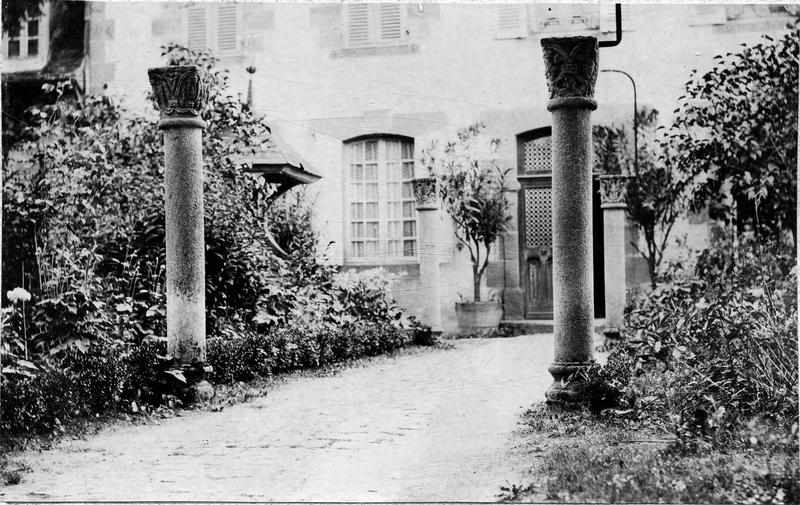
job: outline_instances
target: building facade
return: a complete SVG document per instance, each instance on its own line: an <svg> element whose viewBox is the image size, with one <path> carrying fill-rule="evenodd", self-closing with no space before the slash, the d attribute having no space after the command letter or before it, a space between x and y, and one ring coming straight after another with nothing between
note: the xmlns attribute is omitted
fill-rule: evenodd
<svg viewBox="0 0 800 505"><path fill-rule="evenodd" d="M309 187L322 243L331 243L327 258L346 269L383 268L402 275L392 288L394 298L413 313L423 314L430 305L420 278L420 259L435 257L440 271L438 308L445 333L457 331L454 302L472 297L472 272L468 255L458 244L449 220L442 210L425 235L439 238L420 251L420 224L410 181L427 173L420 153L435 141L451 141L459 129L478 122L486 125L482 155L511 170L512 227L495 245L484 281L484 295L503 301L506 321L532 321L552 319L550 192L550 117L540 38L587 32L611 40L616 28L613 5L377 3L168 3L88 2L83 9L83 32L80 60L69 72L83 93L109 93L123 97L131 108L147 107L147 68L163 64L160 46L172 42L212 50L229 71L233 86L244 98L251 84L253 108L266 117L274 132L305 158L322 179ZM763 34L780 34L792 16L784 5L702 5L623 5L622 44L600 50L600 68L626 71L635 80L639 105L658 109L665 124L692 71L711 69L714 55L734 51L743 43L756 43ZM47 77L57 50L59 20L52 14L69 1L50 4L41 19L26 22L18 33L3 36L4 84ZM624 75L600 72L596 89L595 123L629 123L633 113L633 88ZM598 182L594 202L595 315L601 322L604 316L604 226ZM648 284L646 264L629 242L637 240L636 230L627 224L624 265L628 290ZM698 249L708 242L709 227L701 217L689 217L674 232ZM490 154L489 138L500 138L499 151Z"/></svg>

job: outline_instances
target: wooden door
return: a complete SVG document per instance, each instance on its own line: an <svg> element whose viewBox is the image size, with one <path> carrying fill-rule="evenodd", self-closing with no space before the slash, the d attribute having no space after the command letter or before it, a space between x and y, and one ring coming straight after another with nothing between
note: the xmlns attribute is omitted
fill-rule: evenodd
<svg viewBox="0 0 800 505"><path fill-rule="evenodd" d="M525 317L529 319L553 319L552 198L550 143L551 128L546 127L519 135L517 140L518 168L518 178L521 187L519 196L520 264L521 286L525 293ZM603 235L602 212L600 208L599 186L596 179L593 183L593 225L594 307L595 317L604 317Z"/></svg>

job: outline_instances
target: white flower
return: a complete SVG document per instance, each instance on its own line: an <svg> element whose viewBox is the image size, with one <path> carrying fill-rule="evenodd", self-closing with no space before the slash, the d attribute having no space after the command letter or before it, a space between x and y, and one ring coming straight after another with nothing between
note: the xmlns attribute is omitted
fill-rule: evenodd
<svg viewBox="0 0 800 505"><path fill-rule="evenodd" d="M12 290L7 292L7 297L13 304L20 300L24 302L27 302L31 300L31 295L28 291L21 287L17 287Z"/></svg>

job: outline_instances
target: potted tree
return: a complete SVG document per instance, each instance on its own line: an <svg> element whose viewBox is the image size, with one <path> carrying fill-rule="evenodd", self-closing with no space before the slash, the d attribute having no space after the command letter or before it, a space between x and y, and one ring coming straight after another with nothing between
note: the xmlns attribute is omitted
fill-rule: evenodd
<svg viewBox="0 0 800 505"><path fill-rule="evenodd" d="M455 307L460 330L468 332L497 328L502 317L502 308L499 300L482 300L481 281L488 265L490 252L497 239L506 229L510 221L509 204L504 195L505 182L509 169L502 170L497 164L494 156L499 145L499 139L490 139L491 160L479 161L475 154L475 145L485 125L475 124L458 131L458 141L446 143L442 156L436 157L432 155L436 148L434 143L423 155L431 176L436 178L442 205L454 222L456 239L468 250L472 264L473 280L473 301L456 303Z"/></svg>

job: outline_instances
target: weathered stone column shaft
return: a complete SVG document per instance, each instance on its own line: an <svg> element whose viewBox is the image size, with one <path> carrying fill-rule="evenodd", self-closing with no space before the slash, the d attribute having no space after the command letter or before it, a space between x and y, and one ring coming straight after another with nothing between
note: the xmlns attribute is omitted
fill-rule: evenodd
<svg viewBox="0 0 800 505"><path fill-rule="evenodd" d="M171 66L150 69L148 73L155 98L161 112L159 126L164 132L165 172L166 270L168 352L184 365L201 364L206 360L205 299L205 262L203 188L202 131L206 124L199 118L202 107L208 96L208 89L205 74L198 66Z"/></svg>
<svg viewBox="0 0 800 505"><path fill-rule="evenodd" d="M593 276L592 261L593 251L592 218L591 130L590 111L586 109L558 109L553 112L552 150L553 252L553 275L555 354L555 362L586 362L592 359L593 309Z"/></svg>
<svg viewBox="0 0 800 505"><path fill-rule="evenodd" d="M165 175L166 266L168 353L185 363L205 362L205 264L202 156L202 131L199 127L183 126L173 126L164 130L166 170Z"/></svg>
<svg viewBox="0 0 800 505"><path fill-rule="evenodd" d="M577 379L569 379L572 374L590 365L593 360L593 315L592 158L592 142L591 111L596 109L596 102L592 99L597 73L598 44L594 37L542 38L547 81L550 97L547 109L552 112L552 181L554 344L554 361L548 369L555 381L546 394L549 403L562 405L580 403L584 398L585 384Z"/></svg>

